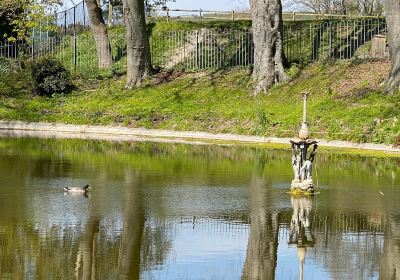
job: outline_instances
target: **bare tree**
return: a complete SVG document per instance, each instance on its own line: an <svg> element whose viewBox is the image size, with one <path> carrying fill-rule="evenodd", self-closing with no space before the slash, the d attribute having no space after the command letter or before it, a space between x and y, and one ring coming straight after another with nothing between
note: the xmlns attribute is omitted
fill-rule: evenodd
<svg viewBox="0 0 400 280"><path fill-rule="evenodd" d="M383 0L290 0L285 3L287 7L297 10L304 10L309 11L320 14L324 13L329 14L348 14L371 15L382 14L383 6Z"/></svg>
<svg viewBox="0 0 400 280"><path fill-rule="evenodd" d="M149 40L146 30L146 25L144 5L144 0L123 0L123 10L126 29L127 49L127 80L126 87L130 88L141 85L144 78L151 72L151 62Z"/></svg>
<svg viewBox="0 0 400 280"><path fill-rule="evenodd" d="M89 15L90 25L94 36L96 47L97 54L98 58L98 64L99 68L109 68L112 64L112 58L111 47L106 26L103 17L102 12L96 0L86 0L88 15Z"/></svg>
<svg viewBox="0 0 400 280"><path fill-rule="evenodd" d="M320 14L325 13L333 13L338 10L340 10L344 3L344 1L340 0L294 0L290 1L285 3L285 4L293 9L293 8L297 10L310 11L314 13Z"/></svg>
<svg viewBox="0 0 400 280"><path fill-rule="evenodd" d="M265 92L275 84L281 82L286 82L288 78L284 71L284 59L282 33L283 24L282 19L282 6L280 0L250 0L252 19L252 26L255 50L254 55L254 62L253 77L256 83L254 96L263 91Z"/></svg>
<svg viewBox="0 0 400 280"><path fill-rule="evenodd" d="M386 85L385 91L388 93L392 93L400 89L400 0L385 0L385 6L386 18L388 29L388 38L389 50L391 65L391 69L389 78Z"/></svg>
<svg viewBox="0 0 400 280"><path fill-rule="evenodd" d="M359 14L364 15L381 15L383 11L384 0L358 0L355 2L359 5L357 5L359 13Z"/></svg>

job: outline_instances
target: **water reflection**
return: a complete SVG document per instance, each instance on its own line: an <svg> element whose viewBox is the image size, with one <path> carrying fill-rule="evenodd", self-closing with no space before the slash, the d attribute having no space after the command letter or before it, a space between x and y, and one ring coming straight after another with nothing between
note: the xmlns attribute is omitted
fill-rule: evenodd
<svg viewBox="0 0 400 280"><path fill-rule="evenodd" d="M290 225L289 244L295 244L299 263L299 268L300 280L304 279L303 278L303 271L305 258L307 251L307 247L314 247L315 239L312 232L312 219L311 215L312 207L312 197L301 196L297 197L292 195L291 201L293 212Z"/></svg>
<svg viewBox="0 0 400 280"><path fill-rule="evenodd" d="M278 230L278 214L273 207L267 209L266 207L274 203L273 191L268 187L269 183L267 179L258 175L256 171L253 175L250 182L248 191L249 199L251 224L250 225L249 241L248 241L246 258L243 270L243 279L275 279L275 270L277 258Z"/></svg>
<svg viewBox="0 0 400 280"><path fill-rule="evenodd" d="M195 146L140 143L115 143L68 140L2 139L0 145L0 278L17 279L27 278L80 279L298 279L398 279L400 266L400 213L397 209L400 202L399 162L395 159L381 159L321 154L318 165L321 194L312 198L303 197L291 198L286 192L292 178L289 151L281 151L213 146ZM81 195L65 195L62 189L65 185L79 186L87 183L94 187L88 197Z"/></svg>
<svg viewBox="0 0 400 280"><path fill-rule="evenodd" d="M143 209L143 200L140 174L131 170L127 170L125 173L124 179L126 186L124 196L124 212L123 227L121 235L121 241L118 258L118 279L139 279L140 273L140 255L142 243L142 238L145 220Z"/></svg>

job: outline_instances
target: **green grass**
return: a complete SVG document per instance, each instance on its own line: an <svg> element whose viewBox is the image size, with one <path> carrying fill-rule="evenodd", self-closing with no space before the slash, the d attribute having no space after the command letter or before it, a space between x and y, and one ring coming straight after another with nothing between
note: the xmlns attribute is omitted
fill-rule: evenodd
<svg viewBox="0 0 400 280"><path fill-rule="evenodd" d="M0 85L0 118L8 120L41 121L77 124L114 125L179 130L186 130L270 136L294 136L298 129L302 113L301 97L300 93L305 90L311 93L309 104L309 120L314 137L321 138L348 140L357 142L396 143L400 130L398 109L400 104L400 94L388 96L378 91L342 96L335 92L331 85L342 78L353 68L355 64L342 62L329 64L315 63L303 69L293 67L289 72L296 77L292 82L276 86L266 95L261 95L255 98L251 96L252 86L250 69L237 68L229 71L219 71L190 74L172 73L171 81L162 81L168 74L162 73L157 77L147 81L145 86L131 90L124 89L125 80L124 76L100 80L76 80L77 89L66 97L48 98L30 95L31 83L20 76L18 82L14 81L12 74L2 79Z"/></svg>

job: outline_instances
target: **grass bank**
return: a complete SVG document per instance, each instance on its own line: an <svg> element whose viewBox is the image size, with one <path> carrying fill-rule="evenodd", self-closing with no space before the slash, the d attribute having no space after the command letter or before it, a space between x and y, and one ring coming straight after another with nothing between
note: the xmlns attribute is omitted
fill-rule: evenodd
<svg viewBox="0 0 400 280"><path fill-rule="evenodd" d="M0 119L7 120L40 121L76 124L109 125L163 129L201 131L250 135L289 137L295 134L299 126L302 109L300 92L306 90L311 93L309 104L309 120L314 137L321 138L375 143L398 144L400 131L399 116L400 94L388 96L381 93L381 83L386 77L389 67L388 61L354 61L350 62L315 63L302 69L293 66L289 71L293 78L292 82L274 87L267 95L251 96L251 70L240 68L229 70L187 74L178 72L162 73L147 81L143 87L131 91L124 88L125 76L104 79L75 80L76 89L68 95L51 98L40 97L32 94L30 80L22 73L9 75L2 78L0 82Z"/></svg>
<svg viewBox="0 0 400 280"><path fill-rule="evenodd" d="M164 22L160 21L148 23L147 28L149 34L152 63L155 68L164 68L189 71L196 69L204 69L227 68L237 65L247 65L251 51L251 37L247 31L251 29L251 21L246 20L230 21L180 21ZM126 33L123 25L111 27L108 31L114 64L111 69L101 70L97 68L98 62L93 34L89 31L82 32L75 37L68 36L61 38L59 42L52 47L57 50L54 54L61 62L77 76L91 78L99 75L103 76L126 73ZM284 47L287 54L287 58L290 63L300 63L305 64L309 62L312 55L312 47L313 41L310 36L311 21L297 21L295 22L285 22L285 42ZM347 33L343 32L343 40L347 40ZM47 48L49 43L45 41L42 47ZM327 46L320 46L321 51ZM318 22L322 24L323 20Z"/></svg>

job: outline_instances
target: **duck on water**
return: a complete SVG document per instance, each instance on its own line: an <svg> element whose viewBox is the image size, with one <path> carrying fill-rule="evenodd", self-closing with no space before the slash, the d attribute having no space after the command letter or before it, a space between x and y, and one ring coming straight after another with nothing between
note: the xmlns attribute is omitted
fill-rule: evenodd
<svg viewBox="0 0 400 280"><path fill-rule="evenodd" d="M91 188L89 185L85 185L85 186L78 188L80 187L69 188L71 187L64 187L64 191L66 192L73 193L84 193L88 192Z"/></svg>

